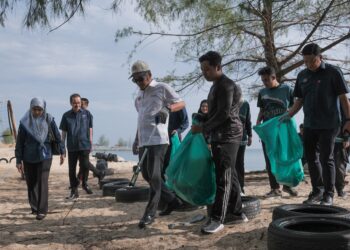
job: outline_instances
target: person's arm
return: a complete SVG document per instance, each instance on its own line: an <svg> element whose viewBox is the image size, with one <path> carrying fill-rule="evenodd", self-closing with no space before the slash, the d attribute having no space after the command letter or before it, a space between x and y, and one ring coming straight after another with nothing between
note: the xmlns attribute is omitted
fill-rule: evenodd
<svg viewBox="0 0 350 250"><path fill-rule="evenodd" d="M251 118L250 107L248 103L247 104L247 113L245 123L245 128L247 132L248 137L248 141L247 145L250 146L252 143L252 127Z"/></svg>
<svg viewBox="0 0 350 250"><path fill-rule="evenodd" d="M57 142L60 146L60 165L62 165L64 161L65 154L66 154L65 150L65 146L60 133L54 120L53 118L50 125L51 127L51 129L54 134L54 136Z"/></svg>
<svg viewBox="0 0 350 250"><path fill-rule="evenodd" d="M287 112L290 117L292 117L302 108L303 104L303 99L301 98L296 98L293 105Z"/></svg>
<svg viewBox="0 0 350 250"><path fill-rule="evenodd" d="M67 136L67 132L63 130L61 130L62 143L65 145L66 138ZM65 158L66 156L66 151L64 156Z"/></svg>
<svg viewBox="0 0 350 250"><path fill-rule="evenodd" d="M25 137L25 131L22 126L21 123L18 130L18 132L16 142L15 151L16 163L16 167L19 173L23 174L24 173L23 162L23 156Z"/></svg>
<svg viewBox="0 0 350 250"><path fill-rule="evenodd" d="M185 102L183 101L179 101L181 102L177 102L169 105L168 107L170 111L171 112L175 112L180 110L184 108L185 106Z"/></svg>
<svg viewBox="0 0 350 250"><path fill-rule="evenodd" d="M257 118L256 125L259 125L263 119L263 112L261 107L259 110L259 112Z"/></svg>
<svg viewBox="0 0 350 250"><path fill-rule="evenodd" d="M137 155L139 153L138 140L138 131L136 131L136 133L134 141L132 147L132 151L134 155Z"/></svg>
<svg viewBox="0 0 350 250"><path fill-rule="evenodd" d="M346 95L347 94L343 94L339 96L339 98L342 110L345 117L344 125L342 130L344 134L345 133L350 134L350 104L348 99Z"/></svg>

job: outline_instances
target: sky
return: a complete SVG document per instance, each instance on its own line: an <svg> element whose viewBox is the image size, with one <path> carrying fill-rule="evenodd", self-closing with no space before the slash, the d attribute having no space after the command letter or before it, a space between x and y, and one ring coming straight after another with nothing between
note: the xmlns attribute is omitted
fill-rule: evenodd
<svg viewBox="0 0 350 250"><path fill-rule="evenodd" d="M54 32L48 33L48 29L37 28L33 30L28 30L23 27L23 11L20 7L13 13L9 14L4 28L0 28L0 105L1 110L0 125L0 132L8 127L6 108L6 101L10 99L14 111L17 127L21 117L29 108L30 100L34 97L43 97L47 102L47 111L55 117L55 122L59 125L63 113L70 109L69 96L73 93L78 93L83 97L87 97L90 101L89 109L94 117L94 143L103 135L108 138L110 145L116 144L119 138L129 141L135 138L137 115L133 101L138 88L128 78L130 74L130 66L127 62L128 55L137 40L133 37L122 39L117 43L113 40L117 30L127 26L132 26L136 29L149 30L149 25L142 20L134 11L132 7L125 7L122 12L117 14L107 10L111 1L107 0L93 1L86 9L85 17L76 16L69 22ZM134 56L132 62L139 59L148 62L154 77L162 77L174 69L181 73L193 70L194 65L186 65L176 62L174 55L175 51L171 43L175 41L165 37L142 46ZM201 100L206 99L211 83L207 83L200 89L195 88L188 92L180 94L186 103L186 107L189 115L197 111ZM252 120L255 124L258 111L255 100L251 100ZM252 148L259 148L260 144L256 134L254 134ZM296 117L298 123L302 122L302 111Z"/></svg>

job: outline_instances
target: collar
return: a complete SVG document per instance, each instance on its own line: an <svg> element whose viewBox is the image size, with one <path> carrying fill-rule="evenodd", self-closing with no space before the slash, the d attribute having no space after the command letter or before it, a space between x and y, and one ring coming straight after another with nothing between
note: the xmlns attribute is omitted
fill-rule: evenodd
<svg viewBox="0 0 350 250"><path fill-rule="evenodd" d="M144 89L142 90L141 88L140 91L146 91L147 89L155 87L158 83L153 79L152 79L151 83Z"/></svg>
<svg viewBox="0 0 350 250"><path fill-rule="evenodd" d="M316 69L316 71L311 71L313 70L308 69L309 72L319 72L317 71L326 69L326 63L322 60L320 65L319 68Z"/></svg>

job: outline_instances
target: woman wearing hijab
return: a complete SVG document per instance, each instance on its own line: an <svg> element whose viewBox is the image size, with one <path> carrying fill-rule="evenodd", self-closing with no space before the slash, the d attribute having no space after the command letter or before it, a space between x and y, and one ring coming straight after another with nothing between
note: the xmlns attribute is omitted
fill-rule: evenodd
<svg viewBox="0 0 350 250"><path fill-rule="evenodd" d="M51 132L60 146L60 164L63 164L65 152L64 144L62 143L60 134L53 117L50 114L46 113L46 104L45 100L38 98L33 98L30 103L30 109L28 110L20 121L19 129L15 148L16 164L18 171L25 174L26 182L28 190L28 198L32 213L36 215L36 219L40 220L44 219L48 211L48 183L49 173L52 161L52 151L49 136Z"/></svg>
<svg viewBox="0 0 350 250"><path fill-rule="evenodd" d="M208 101L205 99L201 101L199 111L198 109L198 113L203 114L207 114L208 112Z"/></svg>

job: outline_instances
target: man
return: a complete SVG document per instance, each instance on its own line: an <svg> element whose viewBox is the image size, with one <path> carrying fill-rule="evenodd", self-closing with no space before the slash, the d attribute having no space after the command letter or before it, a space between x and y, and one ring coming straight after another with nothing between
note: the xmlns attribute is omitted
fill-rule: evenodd
<svg viewBox="0 0 350 250"><path fill-rule="evenodd" d="M265 122L274 117L284 114L290 106L294 103L293 92L292 88L285 84L281 84L277 81L275 69L267 66L260 69L258 73L265 87L259 91L257 105L260 109L257 120L256 125L260 124L261 122ZM271 166L270 161L267 154L265 145L266 144L262 143L267 172L269 177L269 181L271 190L264 196L267 198L278 197L282 195L280 190L280 186L275 177L271 171ZM285 185L284 184L282 190L292 196L297 196L297 191L290 187Z"/></svg>
<svg viewBox="0 0 350 250"><path fill-rule="evenodd" d="M203 75L206 80L213 82L213 84L208 95L208 111L206 121L201 125L192 125L192 133L202 132L210 135L211 141L211 147L213 158L215 164L216 180L217 187L215 200L213 206L208 212L210 218L201 229L203 233L216 233L223 229L226 216L230 214L233 223L248 221L247 217L242 213L242 203L240 193L240 188L235 167L237 153L239 148L242 136L242 124L239 118L239 103L241 96L241 90L233 81L223 74L221 65L222 57L218 52L210 51L199 58Z"/></svg>
<svg viewBox="0 0 350 250"><path fill-rule="evenodd" d="M138 61L133 64L131 69L132 73L132 80L140 89L135 101L135 106L138 113L137 138L140 157L147 147L147 154L141 168L143 178L150 184L150 197L143 216L138 225L141 228L145 228L149 224L153 223L160 198L168 204L165 210L159 213L160 216L167 215L171 213L176 208L182 204L171 191L167 189L161 176L164 158L169 142L168 134L167 130L168 126L168 118L169 112L175 112L184 108L185 104L174 90L169 86L163 83L159 83L152 79L152 75L149 67L145 61Z"/></svg>
<svg viewBox="0 0 350 250"><path fill-rule="evenodd" d="M312 190L308 198L304 203L311 204L315 204L320 202L325 205L332 205L333 203L335 176L334 158L333 154L335 139L340 126L339 100L345 116L343 131L350 131L350 113L349 102L346 95L349 91L340 69L332 65L326 63L322 60L321 49L317 44L312 43L307 45L302 49L302 53L306 68L298 74L294 91L294 95L297 99L291 109L283 116L281 120L288 119L294 115L303 107L304 115L304 148L311 178Z"/></svg>
<svg viewBox="0 0 350 250"><path fill-rule="evenodd" d="M103 179L105 175L104 171L99 171L90 161L88 162L89 166L89 170L94 174L94 177L97 177L99 181ZM81 108L87 110L88 110L89 102L90 101L86 98L81 98ZM83 168L81 162L79 162L79 171L78 176L79 180L82 180L82 170ZM86 178L88 177L87 175Z"/></svg>
<svg viewBox="0 0 350 250"><path fill-rule="evenodd" d="M81 98L79 94L72 94L70 97L70 102L72 109L63 114L61 121L60 128L62 131L62 139L64 143L67 137L68 160L70 187L71 191L67 199L75 199L79 197L78 191L79 181L76 174L76 168L78 159L81 164L82 170L82 187L88 194L92 194L92 191L88 185L87 180L89 169L89 155L92 144L92 137L93 117L89 111L81 108Z"/></svg>
<svg viewBox="0 0 350 250"><path fill-rule="evenodd" d="M251 120L250 107L248 102L242 98L240 102L240 105L239 116L243 126L243 134L239 149L237 155L236 163L235 166L237 174L241 189L241 195L244 195L244 181L245 175L244 158L246 146L250 146L252 142L252 125Z"/></svg>

